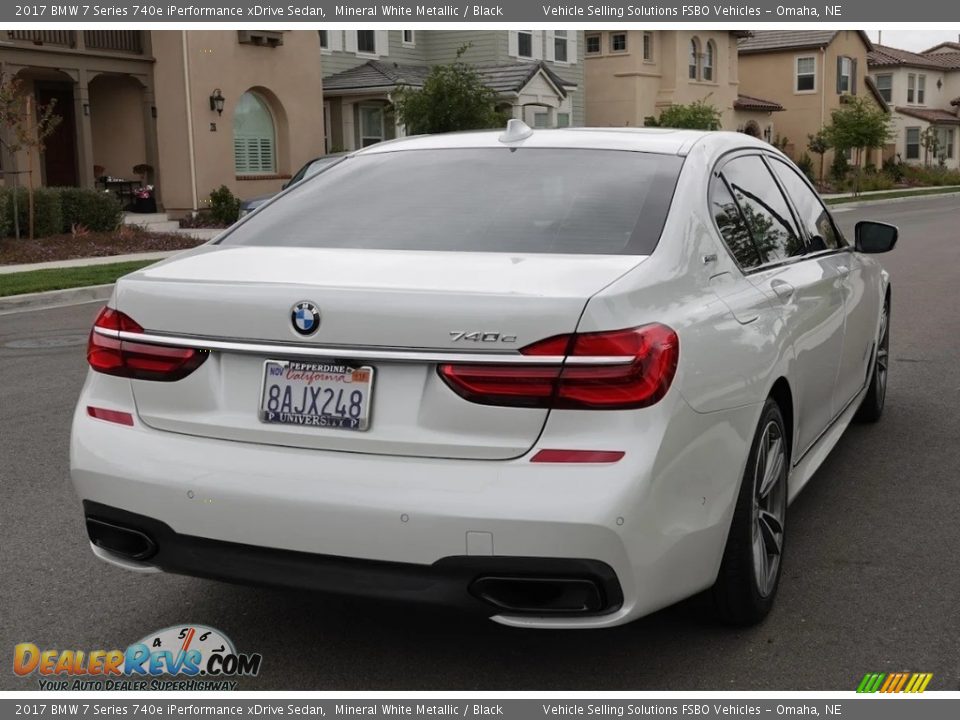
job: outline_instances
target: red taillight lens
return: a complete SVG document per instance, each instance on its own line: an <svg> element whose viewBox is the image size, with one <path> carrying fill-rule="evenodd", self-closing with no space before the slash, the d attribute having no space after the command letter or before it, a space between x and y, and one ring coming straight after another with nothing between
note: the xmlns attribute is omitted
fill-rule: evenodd
<svg viewBox="0 0 960 720"><path fill-rule="evenodd" d="M469 365L441 364L437 371L451 388L470 401L488 405L574 409L627 409L645 407L658 402L667 392L675 374L679 356L679 339L673 330L661 324L652 324L630 329L552 337L523 348L520 353L529 356L567 356L567 361L561 366L509 365ZM623 358L625 362L614 364L590 363L588 358Z"/></svg>
<svg viewBox="0 0 960 720"><path fill-rule="evenodd" d="M102 334L98 329L112 332L143 333L143 328L126 314L105 306L97 318L89 338L87 353L88 362L95 371L111 375L135 379L171 382L182 379L198 368L207 358L209 352L190 348L182 348L137 342L120 338L111 334Z"/></svg>

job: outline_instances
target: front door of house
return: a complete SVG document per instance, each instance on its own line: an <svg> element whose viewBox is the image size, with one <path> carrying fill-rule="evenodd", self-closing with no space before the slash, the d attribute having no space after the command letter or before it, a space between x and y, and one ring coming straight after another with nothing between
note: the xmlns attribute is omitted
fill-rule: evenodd
<svg viewBox="0 0 960 720"><path fill-rule="evenodd" d="M47 187L68 186L78 186L78 180L73 88L71 83L59 82L36 82L35 87L35 95L38 109L54 102L54 113L62 119L51 134L46 138L42 162L43 168L43 182Z"/></svg>

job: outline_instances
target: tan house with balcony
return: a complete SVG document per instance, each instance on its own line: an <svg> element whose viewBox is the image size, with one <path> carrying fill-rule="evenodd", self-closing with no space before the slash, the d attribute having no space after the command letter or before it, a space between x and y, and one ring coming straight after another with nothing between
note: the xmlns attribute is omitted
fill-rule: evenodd
<svg viewBox="0 0 960 720"><path fill-rule="evenodd" d="M898 158L909 164L941 165L953 169L960 169L960 151L957 147L957 137L960 126L960 43L944 43L921 53L917 53L877 44L867 57L870 75L882 96L892 107L893 141ZM936 144L923 142L931 132Z"/></svg>
<svg viewBox="0 0 960 720"><path fill-rule="evenodd" d="M703 100L720 110L722 129L737 130L770 140L774 137L774 113L782 110L782 106L762 95L741 95L737 41L750 34L742 31L667 31L611 30L585 32L584 43L586 102L586 121L589 126L642 127L650 117L655 118L667 107Z"/></svg>
<svg viewBox="0 0 960 720"><path fill-rule="evenodd" d="M889 110L867 72L867 55L874 47L864 31L848 30L772 30L755 32L739 41L740 91L746 94L770 99L783 106L784 112L778 116L777 131L786 141L785 151L795 160L807 151L808 135L814 135L831 122L831 114L848 96L863 96L871 99L878 107ZM882 152L878 150L864 154L863 163L880 165ZM826 153L825 168L832 162L832 153Z"/></svg>
<svg viewBox="0 0 960 720"><path fill-rule="evenodd" d="M320 40L317 31L194 30L190 31L95 30L74 31L0 30L0 71L23 80L25 88L40 105L53 101L62 121L48 141L42 156L33 157L34 183L49 186L104 187L108 181L126 180L140 184L134 166L149 165L146 181L155 185L159 205L175 215L205 207L210 191L224 184L242 198L275 191L306 161L324 153L324 137ZM22 152L18 158L0 157L5 174L29 167Z"/></svg>

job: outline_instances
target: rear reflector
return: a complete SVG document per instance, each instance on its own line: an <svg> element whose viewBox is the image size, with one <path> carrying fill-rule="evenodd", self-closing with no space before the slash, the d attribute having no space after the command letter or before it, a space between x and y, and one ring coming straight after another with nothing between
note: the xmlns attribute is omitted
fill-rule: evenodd
<svg viewBox="0 0 960 720"><path fill-rule="evenodd" d="M206 351L189 348L173 347L122 340L112 334L122 332L134 334L143 333L143 328L130 317L112 308L105 307L97 317L88 342L87 358L92 370L106 374L134 379L171 382L182 379L198 368L210 354ZM111 331L105 334L97 331Z"/></svg>
<svg viewBox="0 0 960 720"><path fill-rule="evenodd" d="M555 336L525 347L519 351L526 356L566 356L568 361L561 365L532 365L442 364L438 366L438 373L454 391L469 401L487 405L567 409L628 409L646 407L656 403L667 393L676 372L679 355L679 338L671 328L657 323L622 330ZM589 358L603 358L604 362L591 363ZM569 358L578 358L577 364L569 362ZM622 362L608 362L622 357Z"/></svg>
<svg viewBox="0 0 960 720"><path fill-rule="evenodd" d="M538 463L615 463L624 457L625 453L621 451L566 450L560 449L545 449L539 451L531 458L531 462Z"/></svg>
<svg viewBox="0 0 960 720"><path fill-rule="evenodd" d="M88 405L87 412L89 416L98 419L123 425L130 426L134 425L133 417L131 413L124 412L89 406Z"/></svg>

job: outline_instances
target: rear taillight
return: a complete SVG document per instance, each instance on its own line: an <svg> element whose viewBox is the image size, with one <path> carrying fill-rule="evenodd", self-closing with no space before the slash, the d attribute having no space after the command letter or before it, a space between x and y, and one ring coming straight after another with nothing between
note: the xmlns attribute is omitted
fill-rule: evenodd
<svg viewBox="0 0 960 720"><path fill-rule="evenodd" d="M110 375L135 379L170 382L182 379L198 368L207 358L209 352L190 348L181 348L141 342L125 337L121 339L120 333L140 334L144 332L142 327L126 314L105 306L98 316L90 335L87 352L88 362L93 370Z"/></svg>
<svg viewBox="0 0 960 720"><path fill-rule="evenodd" d="M646 407L659 401L666 393L675 375L679 356L679 340L672 328L659 324L651 324L631 329L557 336L527 346L519 351L526 356L566 357L566 362L556 365L508 364L440 364L438 373L452 389L469 401L489 405L565 409L628 409Z"/></svg>

